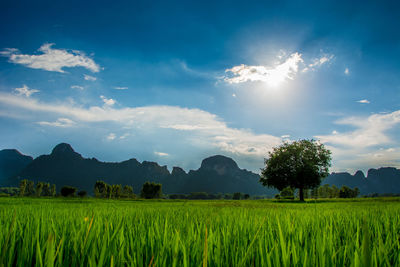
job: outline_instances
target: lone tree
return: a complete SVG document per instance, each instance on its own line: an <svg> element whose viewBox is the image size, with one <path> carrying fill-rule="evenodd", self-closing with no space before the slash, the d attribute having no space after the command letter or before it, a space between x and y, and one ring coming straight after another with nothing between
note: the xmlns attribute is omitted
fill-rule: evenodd
<svg viewBox="0 0 400 267"><path fill-rule="evenodd" d="M260 181L265 186L274 187L281 191L288 186L299 189L299 193L300 201L304 201L304 190L314 188L320 185L322 179L328 176L331 158L331 152L321 144L314 140L301 140L290 143L285 143L278 147L273 148L273 152L269 152L269 158L265 160L265 167L262 171Z"/></svg>

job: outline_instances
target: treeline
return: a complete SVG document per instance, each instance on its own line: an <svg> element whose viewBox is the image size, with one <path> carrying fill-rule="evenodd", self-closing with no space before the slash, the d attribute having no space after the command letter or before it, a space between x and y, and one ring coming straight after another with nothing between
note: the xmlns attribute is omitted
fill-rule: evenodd
<svg viewBox="0 0 400 267"><path fill-rule="evenodd" d="M221 193L215 194L204 192L193 192L189 194L172 194L168 195L169 200L170 199L189 199L193 200L200 199L204 200L223 199L235 199L233 200L249 199L250 195L249 194L245 194L238 192L236 192L232 194L223 194Z"/></svg>
<svg viewBox="0 0 400 267"><path fill-rule="evenodd" d="M347 186L342 186L340 189L334 185L330 186L329 184L324 184L326 185L321 186L308 190L304 190L304 198L318 199L319 198L356 198L360 194L360 190L356 187L352 189ZM298 191L296 192L292 187L287 187L282 190L279 194L275 195L275 198L280 199L293 199L298 196Z"/></svg>
<svg viewBox="0 0 400 267"><path fill-rule="evenodd" d="M56 186L57 185L43 182L37 182L35 187L35 182L25 179L20 181L19 186L19 196L34 196L39 197L44 196L51 197L56 195Z"/></svg>

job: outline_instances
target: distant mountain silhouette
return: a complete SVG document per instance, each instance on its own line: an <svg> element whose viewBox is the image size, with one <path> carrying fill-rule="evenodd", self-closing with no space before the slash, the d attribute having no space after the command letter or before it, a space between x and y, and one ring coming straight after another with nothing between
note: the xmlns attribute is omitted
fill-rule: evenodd
<svg viewBox="0 0 400 267"><path fill-rule="evenodd" d="M7 178L17 175L20 171L33 161L32 157L21 154L18 150L12 149L5 149L0 151L0 185L6 182Z"/></svg>
<svg viewBox="0 0 400 267"><path fill-rule="evenodd" d="M161 166L154 162L144 161L141 163L135 159L132 159L118 163L102 162L94 158L88 159L82 157L79 153L75 152L69 144L61 143L55 147L50 155L43 155L38 157L13 177L9 179L9 184L17 185L20 179L29 179L35 181L42 181L56 184L58 189L65 185L74 186L92 193L94 184L99 179L111 184L128 184L134 187L135 192L139 192L143 183L147 181L151 181L163 183L163 193L188 193L192 192L223 193L227 193L240 192L252 194L267 194L275 191L264 187L258 182L259 176L249 171L240 169L236 163L230 158L222 156L215 156L204 159L199 170L191 170L188 174L181 168L175 166L170 174L166 166Z"/></svg>
<svg viewBox="0 0 400 267"><path fill-rule="evenodd" d="M187 173L181 167L173 167L171 174L166 166L161 166L154 162L145 161L141 163L135 159L131 159L117 163L100 161L95 158L84 158L68 144L62 143L54 147L50 155L42 155L33 160L32 157L23 155L16 150L9 149L0 151L0 185L17 186L21 179L26 179L55 183L58 189L65 185L74 186L92 193L94 184L99 179L111 184L133 185L136 194L140 191L142 184L147 181L152 181L162 183L164 193L189 193L193 192L226 193L240 192L255 195L267 195L272 196L278 192L276 190L264 187L259 182L259 175L244 169L240 169L233 159L220 155L209 157L203 160L199 169L191 170ZM346 172L340 173L333 173L323 180L322 184L335 185L340 188L343 184L353 188L358 187L363 195L374 193L382 194L387 193L400 193L400 169L386 167L377 169L370 169L366 178L360 170L353 175Z"/></svg>
<svg viewBox="0 0 400 267"><path fill-rule="evenodd" d="M322 184L326 184L335 185L339 187L346 185L350 187L359 187L361 195L373 194L371 193L385 194L387 193L400 194L400 170L395 168L389 167L384 167L377 169L369 169L366 178L361 171L357 171L354 175L352 175L346 172L340 173L333 173L325 179L323 180Z"/></svg>

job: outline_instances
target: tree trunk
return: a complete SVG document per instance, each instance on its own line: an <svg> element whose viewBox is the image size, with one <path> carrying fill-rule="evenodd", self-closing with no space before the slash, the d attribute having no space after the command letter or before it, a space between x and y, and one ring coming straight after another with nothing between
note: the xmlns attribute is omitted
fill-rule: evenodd
<svg viewBox="0 0 400 267"><path fill-rule="evenodd" d="M299 193L300 201L303 202L304 202L304 192L302 187L299 188Z"/></svg>

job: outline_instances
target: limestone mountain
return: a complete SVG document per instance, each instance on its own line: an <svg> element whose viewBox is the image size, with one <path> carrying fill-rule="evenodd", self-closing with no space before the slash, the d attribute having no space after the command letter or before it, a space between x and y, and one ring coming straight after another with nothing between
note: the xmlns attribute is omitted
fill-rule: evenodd
<svg viewBox="0 0 400 267"><path fill-rule="evenodd" d="M29 156L24 155L17 150L15 149L5 149L0 151L0 185L7 183L7 178L17 175L20 171L33 161L33 158Z"/></svg>

